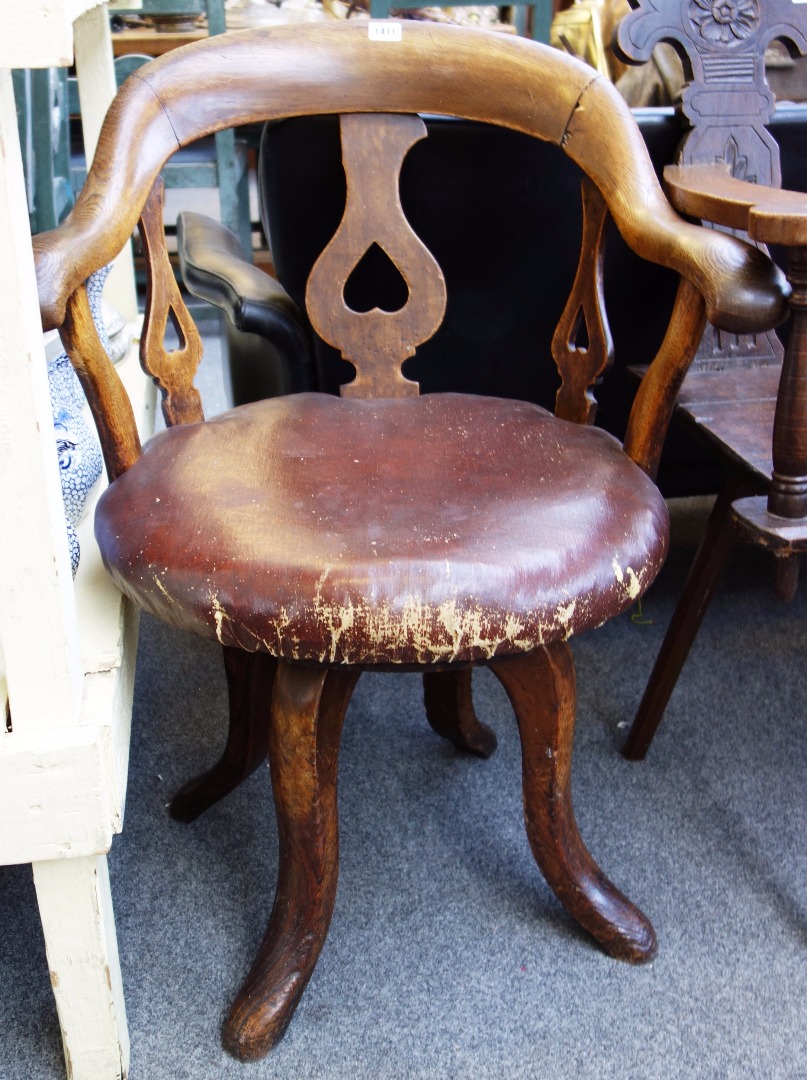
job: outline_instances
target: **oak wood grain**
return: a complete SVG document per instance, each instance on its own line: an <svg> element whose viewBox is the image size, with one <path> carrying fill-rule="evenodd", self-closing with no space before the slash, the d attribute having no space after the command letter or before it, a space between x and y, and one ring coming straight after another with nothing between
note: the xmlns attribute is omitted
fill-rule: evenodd
<svg viewBox="0 0 807 1080"><path fill-rule="evenodd" d="M133 409L123 384L100 341L93 320L85 288L81 284L67 301L64 321L60 329L60 337L83 388L95 420L108 477L111 482L129 468L140 455L141 447Z"/></svg>
<svg viewBox="0 0 807 1080"><path fill-rule="evenodd" d="M267 931L252 966L224 1023L223 1040L225 1047L242 1060L256 1060L281 1038L317 962L333 912L338 874L337 776L339 739L349 699L360 674L356 671L279 663L275 680L269 734L269 755L280 845L277 889Z"/></svg>
<svg viewBox="0 0 807 1080"><path fill-rule="evenodd" d="M574 669L569 644L559 641L515 660L490 663L489 667L504 686L516 714L522 748L523 801L527 833L535 860L561 903L573 918L591 933L609 955L636 963L647 962L656 954L656 934L648 919L611 883L596 864L580 837L574 814L571 793L571 769L576 695Z"/></svg>

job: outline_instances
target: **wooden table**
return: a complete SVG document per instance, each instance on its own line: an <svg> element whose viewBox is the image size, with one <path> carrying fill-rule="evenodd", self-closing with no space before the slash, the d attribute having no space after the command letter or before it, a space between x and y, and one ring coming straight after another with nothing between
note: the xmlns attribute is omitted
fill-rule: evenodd
<svg viewBox="0 0 807 1080"><path fill-rule="evenodd" d="M207 38L208 34L206 26L194 31L174 32L157 31L147 28L126 29L112 34L112 48L115 57L130 55L146 55L150 57L156 57L189 43Z"/></svg>
<svg viewBox="0 0 807 1080"><path fill-rule="evenodd" d="M3 36L0 42L0 136L5 150L0 175L0 325L0 492L3 508L0 554L0 704L7 723L0 725L0 864L31 863L69 1072L73 1080L117 1080L127 1075L129 1047L106 855L123 818L138 618L104 574L91 534L91 513L83 526L82 563L75 584L71 576L36 286L17 121L10 67L58 67L76 60L86 148L91 155L115 85L107 8L100 0L3 0ZM130 254L117 262L105 296L133 322L138 316ZM153 422L152 398L134 357L124 362L146 432Z"/></svg>

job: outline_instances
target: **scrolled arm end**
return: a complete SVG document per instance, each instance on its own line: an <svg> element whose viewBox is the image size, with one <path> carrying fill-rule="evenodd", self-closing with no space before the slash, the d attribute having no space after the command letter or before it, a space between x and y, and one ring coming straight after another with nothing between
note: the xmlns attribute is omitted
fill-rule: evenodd
<svg viewBox="0 0 807 1080"><path fill-rule="evenodd" d="M32 240L41 318L44 331L61 328L65 320L67 305L70 298L92 273L111 262L120 250L128 234L124 232L122 241L118 236L110 236L99 228L93 228L92 219L89 226L74 212L55 229L35 235Z"/></svg>
<svg viewBox="0 0 807 1080"><path fill-rule="evenodd" d="M712 229L687 225L686 231L681 234L679 272L696 286L704 297L707 319L717 328L739 334L761 332L775 327L787 318L790 287L785 276L766 254L736 237Z"/></svg>
<svg viewBox="0 0 807 1080"><path fill-rule="evenodd" d="M73 283L69 265L63 253L63 247L57 231L37 235L33 237L33 248L41 317L43 332L60 328L65 320L67 300L76 287Z"/></svg>

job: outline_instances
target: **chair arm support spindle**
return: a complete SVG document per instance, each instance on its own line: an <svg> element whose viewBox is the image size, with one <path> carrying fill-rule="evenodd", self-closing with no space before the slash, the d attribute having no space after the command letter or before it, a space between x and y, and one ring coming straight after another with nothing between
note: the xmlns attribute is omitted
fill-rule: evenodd
<svg viewBox="0 0 807 1080"><path fill-rule="evenodd" d="M82 284L68 300L63 324L59 330L62 341L80 381L94 416L108 476L110 483L128 469L140 455L141 446L134 414L131 403L118 373L105 351L95 328L85 288Z"/></svg>
<svg viewBox="0 0 807 1080"><path fill-rule="evenodd" d="M625 452L649 475L655 479L662 450L680 386L695 355L706 324L704 299L693 285L683 278L679 285L675 303L666 334L657 354L643 378L631 408L624 444Z"/></svg>

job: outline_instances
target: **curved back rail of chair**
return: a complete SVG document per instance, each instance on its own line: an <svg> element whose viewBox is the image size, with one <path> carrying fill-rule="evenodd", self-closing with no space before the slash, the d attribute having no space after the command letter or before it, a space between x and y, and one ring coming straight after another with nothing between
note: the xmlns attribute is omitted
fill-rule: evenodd
<svg viewBox="0 0 807 1080"><path fill-rule="evenodd" d="M584 242L589 242L552 349L563 378L557 409L562 417L585 421L593 415L592 384L608 362L609 346L600 279L602 241L606 207L626 240L642 257L674 268L683 278L668 333L634 406L625 445L631 457L653 474L675 396L705 319L734 333L779 322L784 312L782 279L758 253L732 238L686 223L676 215L662 192L630 112L607 81L569 56L532 42L461 29L406 24L400 43L369 41L366 28L344 25L247 30L185 47L142 67L124 84L109 111L93 166L72 212L59 229L34 239L43 326L60 328L96 416L110 477L118 476L140 453L131 411L94 334L81 283L118 251L141 216L151 275L142 357L148 372L161 387L168 422L202 417L190 391L192 376L160 344L167 317L179 327L183 355L194 370L199 351L190 318L169 278L155 186L161 167L175 150L225 127L306 114L372 114L361 122L342 125L350 191L365 185L373 196L362 212L358 194L349 194L345 220L313 273L313 322L357 366L357 379L348 393L392 395L417 392L400 373L400 362L439 325L443 302L440 270L409 227L396 200L397 176L407 147L423 135L417 113L442 114L498 124L559 145L586 173ZM400 313L350 313L341 298L341 285L373 240L386 250L406 281L411 295ZM589 345L578 349L575 338L584 322ZM382 107L385 114L406 114L391 121L374 115ZM336 262L344 269L324 290Z"/></svg>

